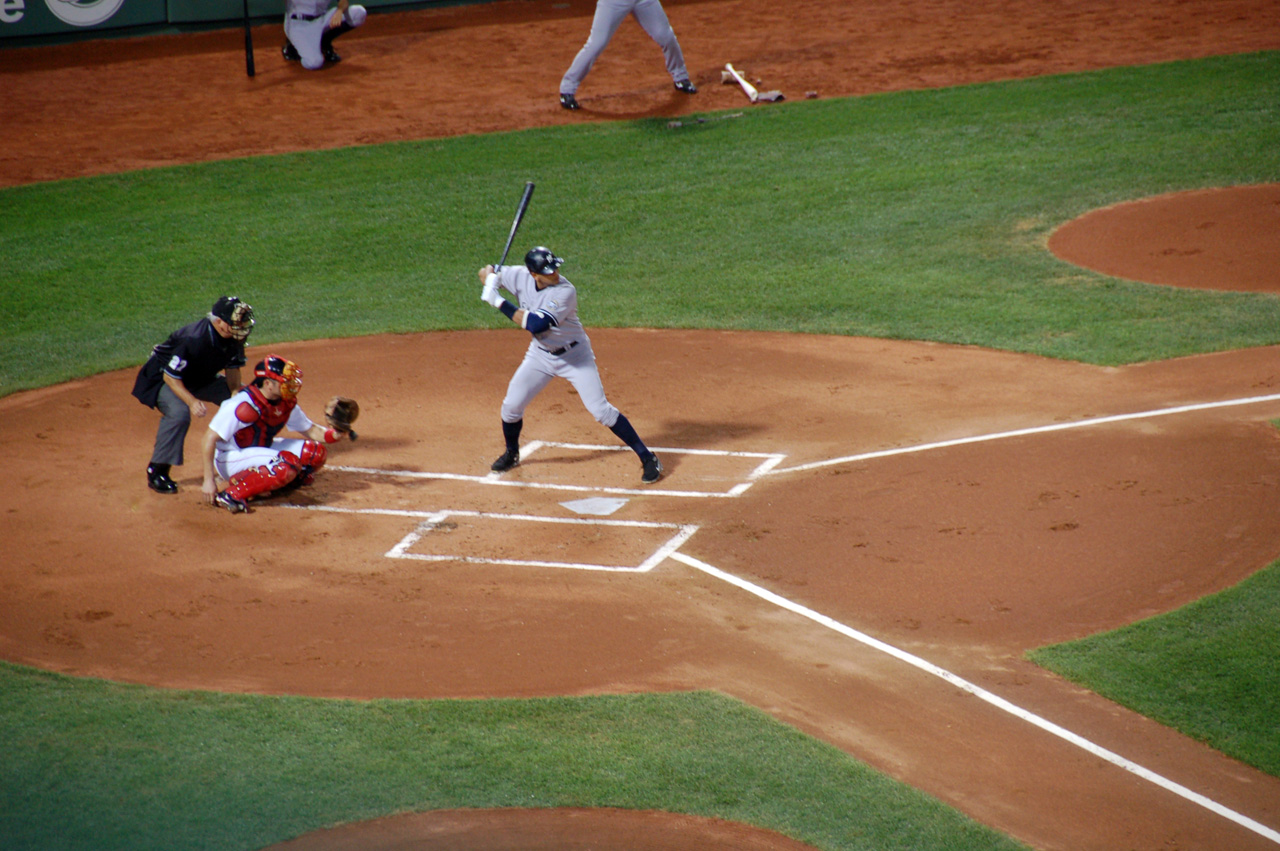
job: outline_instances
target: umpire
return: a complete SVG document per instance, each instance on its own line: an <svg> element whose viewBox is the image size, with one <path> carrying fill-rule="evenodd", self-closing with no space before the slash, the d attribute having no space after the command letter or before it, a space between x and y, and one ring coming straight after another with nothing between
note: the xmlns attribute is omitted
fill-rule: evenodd
<svg viewBox="0 0 1280 851"><path fill-rule="evenodd" d="M208 412L206 401L220 405L242 386L240 369L246 364L245 343L254 325L252 306L233 296L223 296L216 301L208 315L173 332L163 343L156 345L138 373L132 393L142 404L160 411L161 416L151 460L147 468L148 487L162 494L177 493L177 485L170 477L171 465L183 465L184 442L192 417L204 417Z"/></svg>

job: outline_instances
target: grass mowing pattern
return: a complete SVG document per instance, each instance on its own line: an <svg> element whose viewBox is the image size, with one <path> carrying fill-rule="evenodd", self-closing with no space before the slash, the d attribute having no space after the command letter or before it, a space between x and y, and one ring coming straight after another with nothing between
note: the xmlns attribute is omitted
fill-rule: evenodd
<svg viewBox="0 0 1280 851"><path fill-rule="evenodd" d="M8 745L0 770L0 834L7 849L243 849L273 843L332 824L406 811L462 807L618 807L688 812L768 827L825 849L1015 849L1024 847L735 700L708 692L622 697L477 701L346 701L169 691L79 679L0 664L0 739Z"/></svg>
<svg viewBox="0 0 1280 851"><path fill-rule="evenodd" d="M1276 733L1280 709L1280 667L1276 663L1276 652L1280 645L1280 563L1276 563L1231 589L1200 600L1171 613L1151 618L1121 629L1076 641L1039 649L1029 654L1033 661L1142 714L1154 718L1270 774L1280 776L1280 739Z"/></svg>
<svg viewBox="0 0 1280 851"><path fill-rule="evenodd" d="M152 345L224 292L241 295L259 311L255 342L499 325L500 319L478 302L475 269L497 258L525 179L539 184L519 244L547 243L569 259L565 272L589 294L587 325L758 329L879 336L978 345L1112 365L1280 341L1280 299L1263 295L1179 290L1111 279L1058 262L1043 247L1052 228L1094 207L1168 191L1280 180L1280 53L1273 52L1006 83L780 105L719 121L670 130L662 120L589 125L248 159L18 187L0 192L0 276L8 287L0 311L0 394L141 362Z"/></svg>

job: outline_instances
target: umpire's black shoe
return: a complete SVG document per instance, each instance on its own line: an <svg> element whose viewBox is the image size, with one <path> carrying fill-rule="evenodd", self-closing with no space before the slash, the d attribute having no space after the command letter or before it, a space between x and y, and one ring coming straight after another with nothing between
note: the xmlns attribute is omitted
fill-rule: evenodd
<svg viewBox="0 0 1280 851"><path fill-rule="evenodd" d="M518 465L520 461L520 454L518 449L508 448L501 456L492 463L491 470L497 472L504 472L509 470Z"/></svg>
<svg viewBox="0 0 1280 851"><path fill-rule="evenodd" d="M147 472L148 487L157 492L164 494L172 494L178 492L178 487L169 475L169 465L148 465Z"/></svg>
<svg viewBox="0 0 1280 851"><path fill-rule="evenodd" d="M286 41L286 44L283 46L282 51L283 58L287 61L301 61L300 55L291 42Z"/></svg>
<svg viewBox="0 0 1280 851"><path fill-rule="evenodd" d="M561 106L566 109L571 110L580 110L580 105L573 94L569 94L561 93L559 96Z"/></svg>
<svg viewBox="0 0 1280 851"><path fill-rule="evenodd" d="M674 83L675 90L687 94L693 94L698 91L695 85L688 78Z"/></svg>
<svg viewBox="0 0 1280 851"><path fill-rule="evenodd" d="M656 454L650 453L643 463L642 482L649 484L656 482L663 476L663 467L659 459Z"/></svg>

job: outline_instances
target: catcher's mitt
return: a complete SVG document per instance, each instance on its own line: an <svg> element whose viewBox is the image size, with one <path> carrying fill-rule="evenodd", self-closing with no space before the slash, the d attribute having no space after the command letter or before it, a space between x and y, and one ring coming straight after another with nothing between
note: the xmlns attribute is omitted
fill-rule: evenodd
<svg viewBox="0 0 1280 851"><path fill-rule="evenodd" d="M360 414L359 404L353 399L336 395L327 404L325 410L325 418L328 425L337 431L348 433L351 439L355 439L356 435L352 426Z"/></svg>

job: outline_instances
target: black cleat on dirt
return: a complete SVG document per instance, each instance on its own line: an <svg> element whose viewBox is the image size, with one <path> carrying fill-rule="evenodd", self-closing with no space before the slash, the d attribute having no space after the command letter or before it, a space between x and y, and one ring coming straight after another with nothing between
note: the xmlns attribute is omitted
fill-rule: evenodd
<svg viewBox="0 0 1280 851"><path fill-rule="evenodd" d="M660 461L656 455L651 453L643 463L642 483L651 484L659 480L663 474L663 467Z"/></svg>
<svg viewBox="0 0 1280 851"><path fill-rule="evenodd" d="M172 494L178 492L178 485L169 477L169 465L150 465L147 469L148 486L156 492L164 494Z"/></svg>
<svg viewBox="0 0 1280 851"><path fill-rule="evenodd" d="M247 512L247 503L244 501L231 496L224 491L216 494L215 499L215 504L227 509L232 513L240 513Z"/></svg>
<svg viewBox="0 0 1280 851"><path fill-rule="evenodd" d="M508 448L501 456L492 463L491 470L498 472L504 472L509 470L518 465L520 461L520 454L518 449Z"/></svg>

